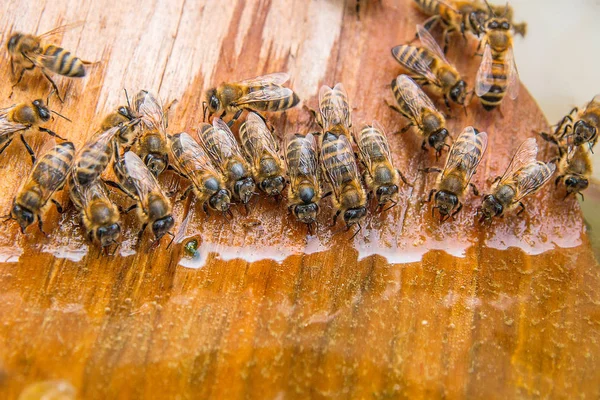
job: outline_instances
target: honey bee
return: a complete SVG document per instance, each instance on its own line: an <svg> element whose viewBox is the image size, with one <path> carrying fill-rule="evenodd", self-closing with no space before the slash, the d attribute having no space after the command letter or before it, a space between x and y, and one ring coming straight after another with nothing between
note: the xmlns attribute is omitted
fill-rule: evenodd
<svg viewBox="0 0 600 400"><path fill-rule="evenodd" d="M318 204L322 196L318 173L318 164L317 147L314 135L309 133L305 136L298 133L286 138L285 157L290 184L288 188L288 208L299 221L307 225L310 233L312 233L312 224L316 222L316 219L320 209Z"/></svg>
<svg viewBox="0 0 600 400"><path fill-rule="evenodd" d="M320 113L317 121L322 128L324 132L328 132L337 136L341 134L345 135L349 141L353 140L350 130L352 126L351 115L351 109L346 91L342 83L337 83L332 89L326 85L322 86L319 92L319 109Z"/></svg>
<svg viewBox="0 0 600 400"><path fill-rule="evenodd" d="M142 223L142 227L138 235L138 240L140 239L146 228L150 223L156 244L174 226L174 219L172 215L172 207L168 198L160 186L156 178L137 155L131 151L126 152L121 159L115 149L115 156L113 162L113 170L118 180L117 184L111 184L111 186L116 186L130 197L137 202L132 208L137 208L138 218Z"/></svg>
<svg viewBox="0 0 600 400"><path fill-rule="evenodd" d="M1 155L14 139L15 134L19 133L20 138L31 158L33 163L35 163L35 154L23 135L28 130L37 126L39 130L59 139L66 140L52 131L39 125L51 119L51 113L56 113L50 110L40 98L30 103L21 103L6 108L0 109L0 153Z"/></svg>
<svg viewBox="0 0 600 400"><path fill-rule="evenodd" d="M555 180L556 187L562 181L566 189L566 193L565 198L572 194L579 194L583 201L584 197L581 192L588 187L590 178L592 173L592 163L589 151L585 147L580 145L573 148L568 152L564 152L559 163L559 174Z"/></svg>
<svg viewBox="0 0 600 400"><path fill-rule="evenodd" d="M366 204L367 200L365 190L362 185L353 152L351 144L345 135L336 136L335 134L329 132L325 132L322 139L321 150L321 155L322 167L327 178L333 190L332 202L336 212L333 219L333 225L335 225L338 216L343 213L343 218L348 229L353 225L358 225L359 229L354 234L352 238L358 234L362 228L360 223L366 216L367 211Z"/></svg>
<svg viewBox="0 0 600 400"><path fill-rule="evenodd" d="M576 107L571 110L571 112L562 119L557 126L554 133L550 134L543 132L541 134L543 138L556 144L562 147L563 141L572 142L572 146L579 146L587 142L590 150L594 147L598 139L598 131L600 128L600 95L596 95L587 105L583 111Z"/></svg>
<svg viewBox="0 0 600 400"><path fill-rule="evenodd" d="M377 121L373 121L372 125L363 127L361 131L356 136L355 140L359 149L359 156L366 169L364 176L366 185L369 191L375 194L378 203L381 210L387 202L393 203L391 207L397 205L400 178L405 184L410 185L402 173L394 167L388 141L384 130Z"/></svg>
<svg viewBox="0 0 600 400"><path fill-rule="evenodd" d="M203 123L198 131L198 136L201 144L215 165L219 167L221 171L226 178L228 187L235 199L245 204L248 203L255 190L255 183L251 174L251 167L243 156L240 148L227 124L218 118L213 118L213 125Z"/></svg>
<svg viewBox="0 0 600 400"><path fill-rule="evenodd" d="M438 178L436 188L432 189L426 202L430 202L433 195L435 192L435 205L432 209L432 215L436 208L440 214L440 221L444 221L451 216L455 215L463 208L462 198L470 185L475 195L479 195L477 189L470 181L485 152L487 145L487 133L478 131L470 126L465 128L450 149L444 169L440 170L436 168L427 168L424 172L442 172Z"/></svg>
<svg viewBox="0 0 600 400"><path fill-rule="evenodd" d="M401 45L394 47L391 51L393 56L403 67L411 72L411 78L422 84L430 84L439 89L443 96L446 106L450 109L449 100L464 107L467 91L467 85L455 67L445 58L444 54L430 33L422 25L417 25L417 29L420 40L424 47L420 47L408 45Z"/></svg>
<svg viewBox="0 0 600 400"><path fill-rule="evenodd" d="M171 154L171 166L178 174L187 179L192 183L186 190L182 198L186 198L190 191L193 191L196 197L203 206L206 212L208 206L214 210L225 213L229 211L231 199L231 193L226 187L226 183L222 174L215 168L206 152L187 132L182 132L168 137Z"/></svg>
<svg viewBox="0 0 600 400"><path fill-rule="evenodd" d="M87 232L90 242L98 243L104 250L113 244L117 244L121 233L120 214L118 208L109 198L106 186L103 181L98 179L84 185L80 184L77 180L76 176L72 172L69 177L69 192L71 200L80 213L81 220Z"/></svg>
<svg viewBox="0 0 600 400"><path fill-rule="evenodd" d="M464 35L465 29L469 26L463 24L463 18L459 12L454 6L452 1L430 0L414 0L414 3L420 11L431 17L425 21L424 28L428 30L432 29L439 23L443 29L444 47L444 53L446 53L448 44L449 36L452 32L461 31Z"/></svg>
<svg viewBox="0 0 600 400"><path fill-rule="evenodd" d="M483 108L489 111L499 106L506 94L513 100L517 98L520 86L518 72L514 57L512 45L512 35L510 31L510 24L506 18L491 17L485 24L485 35L479 46L483 45L484 51L481 63L477 73L476 80L475 92L480 99Z"/></svg>
<svg viewBox="0 0 600 400"><path fill-rule="evenodd" d="M133 145L137 138L137 133L136 128L140 119L136 112L134 112L129 102L126 91L127 105L123 106L119 106L116 110L106 115L101 124L100 131L106 131L112 128L120 125L127 128L119 131L116 138L119 145L123 147L128 151L131 146Z"/></svg>
<svg viewBox="0 0 600 400"><path fill-rule="evenodd" d="M388 105L393 109L398 112L411 122L400 132L404 132L412 126L416 126L419 132L424 138L421 149L426 150L426 143L436 151L436 157L439 157L444 146L449 146L444 142L449 135L446 125L446 121L442 113L437 110L430 99L408 75L399 75L396 79L392 81L392 91L398 105Z"/></svg>
<svg viewBox="0 0 600 400"><path fill-rule="evenodd" d="M551 177L555 171L556 165L552 163L547 164L536 160L538 148L534 138L529 138L520 145L503 175L497 179L495 184L492 189L492 193L485 196L480 210L482 214L480 221L481 222L485 219L489 220L496 216L501 216L506 212L517 207L521 207L517 215L524 211L525 207L522 201L525 197L536 193Z"/></svg>
<svg viewBox="0 0 600 400"><path fill-rule="evenodd" d="M489 4L487 1L482 2L477 0L454 0L453 5L463 17L463 25L466 31L470 31L479 37L484 31L483 27L488 18L494 15L500 15L508 20L514 32L524 37L527 31L527 23L513 23L514 12L512 8L509 4L498 6Z"/></svg>
<svg viewBox="0 0 600 400"><path fill-rule="evenodd" d="M239 82L231 83L223 83L219 87L210 89L206 92L206 96L209 114L209 117L217 113L221 113L220 117L221 119L228 113L235 113L229 124L231 126L240 116L244 110L251 110L256 112L265 111L269 111L273 112L284 111L295 106L299 103L299 98L291 89L281 86L290 79L288 73L274 73L267 75L257 77Z"/></svg>
<svg viewBox="0 0 600 400"><path fill-rule="evenodd" d="M16 82L13 87L19 84L23 77L25 72L35 68L39 68L44 76L50 83L53 89L53 93L56 93L60 100L63 101L56 84L48 74L48 71L64 76L71 77L84 77L86 74L86 65L92 64L92 62L82 60L63 48L46 42L53 36L62 33L81 24L64 25L38 36L16 32L11 35L7 44L8 51L11 59L11 70L14 77L15 75L15 66L21 68Z"/></svg>
<svg viewBox="0 0 600 400"><path fill-rule="evenodd" d="M284 170L283 162L278 154L279 147L272 134L263 121L257 114L250 112L247 117L246 121L242 124L239 131L242 148L251 162L252 172L256 183L260 189L270 196L279 196L283 191L285 185Z"/></svg>
<svg viewBox="0 0 600 400"><path fill-rule="evenodd" d="M63 142L55 145L41 156L35 163L31 172L22 185L14 199L9 218L17 221L20 226L22 232L37 219L39 228L42 233L46 234L43 230L42 214L46 211L49 200L55 204L59 213L62 213L62 207L56 200L52 198L55 193L63 188L68 176L73 161L75 150L73 143L69 142Z"/></svg>
<svg viewBox="0 0 600 400"><path fill-rule="evenodd" d="M135 153L140 157L151 172L157 177L167 168L169 161L168 155L169 149L167 135L167 120L161 102L151 93L145 90L141 90L136 96L134 100L134 104L135 114L139 116L139 122L140 132L134 148Z"/></svg>

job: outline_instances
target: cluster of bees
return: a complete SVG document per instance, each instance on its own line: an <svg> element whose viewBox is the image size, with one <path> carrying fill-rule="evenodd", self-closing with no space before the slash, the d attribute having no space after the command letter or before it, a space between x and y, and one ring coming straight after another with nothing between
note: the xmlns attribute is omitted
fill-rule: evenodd
<svg viewBox="0 0 600 400"><path fill-rule="evenodd" d="M36 221L43 233L42 215L51 202L62 212L62 206L52 197L67 184L72 203L79 211L89 239L106 249L119 243L121 231L120 213L136 209L141 226L138 240L149 225L156 243L174 227L171 201L157 179L165 170L171 170L189 182L182 199L192 194L204 209L230 215L232 203L248 204L257 189L276 199L286 194L290 212L312 232L320 210L319 201L331 195L334 212L333 225L341 215L348 229L358 227L354 235L360 231L371 197L375 198L379 210L385 211L398 203L400 181L411 185L394 165L385 131L376 121L357 130L352 129L351 106L343 84L322 87L319 92L319 109L314 114L321 132L287 135L283 141L283 149L262 113L286 111L301 101L293 90L284 86L290 77L285 73L276 73L232 83L224 83L206 92L205 114L212 123L201 123L194 137L186 132L170 134L168 130L168 108L150 91L141 90L127 103L106 116L97 132L77 152L74 145L42 125L55 114L41 99L0 110L0 153L18 136L33 160L33 169L16 195L8 218L16 220L23 231ZM476 79L475 92L486 111L498 107L507 93L513 100L518 94L518 76L512 49L512 32L525 33L525 25L512 24L512 11L508 6L499 8L475 0L463 1L415 0L415 5L431 17L416 30L422 46L407 44L394 47L391 55L408 71L394 79L391 86L396 103L389 106L411 121L404 131L412 127L423 137L423 149L433 148L437 158L448 148L444 169L428 168L424 172L440 172L436 185L429 193L427 202L434 200L432 214L438 209L441 222L461 211L468 187L478 196L478 190L470 181L485 153L488 136L470 125L449 146L445 117L419 85L435 87L450 110L450 102L466 107L467 86L457 70L444 56L450 33L457 32L481 37L482 61ZM482 222L519 206L524 210L523 199L540 189L554 173L558 162L560 173L556 183L564 182L568 193L578 193L587 186L591 168L588 151L595 144L600 123L600 102L594 99L583 111L575 109L561 121L553 133L541 133L544 138L558 145L560 158L547 163L536 160L537 146L533 137L521 144L503 175L497 178L479 209ZM65 31L67 25L40 36L16 33L7 41L12 70L18 84L27 70L38 69L50 81L54 93L62 100L50 73L71 77L85 76L86 62L48 41L49 36ZM35 128L63 141L57 144L52 140L38 158L25 140L24 133ZM122 192L134 201L131 207L122 209L111 200L109 186ZM443 28L444 52L429 32L437 24ZM239 128L238 140L230 128L245 111L248 115ZM104 173L110 166L116 180L107 180Z"/></svg>

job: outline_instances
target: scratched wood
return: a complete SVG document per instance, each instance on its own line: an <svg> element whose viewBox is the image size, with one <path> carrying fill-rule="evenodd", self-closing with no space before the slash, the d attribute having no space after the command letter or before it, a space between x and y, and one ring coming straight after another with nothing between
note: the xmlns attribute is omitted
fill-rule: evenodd
<svg viewBox="0 0 600 400"><path fill-rule="evenodd" d="M64 105L53 101L51 106L74 121L53 120L48 126L80 145L92 134L105 113L124 102L123 87L132 92L143 88L158 92L164 101L179 99L170 116L170 131L193 130L202 119L202 92L211 85L282 70L290 72L292 85L308 107L315 107L319 85L343 81L351 98L355 126L377 119L389 130L395 162L416 185L402 188L400 205L386 213L369 216L364 231L351 241L350 234L327 226L332 211L325 201L318 232L313 238L287 215L284 204L265 199L253 200L248 217L238 208L232 221L193 209L185 234L213 247L201 270L181 267L182 243L148 250L148 235L137 252L107 258L85 243L73 208L58 216L53 208L44 218L49 239L32 229L23 237L14 224L5 224L0 235L0 348L0 398L14 398L37 383L56 380L82 398L564 398L600 397L600 270L594 260L577 204L549 186L527 202L528 211L522 219L510 215L488 226L475 225L473 214L480 200L471 196L459 218L441 225L420 202L436 180L417 169L437 164L434 156L420 150L420 140L411 132L392 136L407 123L383 104L392 98L388 84L401 70L389 53L390 48L413 37L415 24L424 18L405 0L363 1L360 21L354 11L355 0L224 1L158 0L154 2L7 0L0 18L3 44L11 30L42 33L62 23L84 20L86 24L63 35L62 45L84 59L100 61L83 80L56 79L67 96ZM501 112L484 112L475 100L464 117L458 109L448 124L454 136L469 123L490 134L489 150L474 180L485 192L487 179L501 173L520 142L548 124L524 87L517 101L504 104ZM17 142L3 154L0 207L5 214L31 162ZM0 97L2 106L46 96L50 87L38 74L29 74L10 99L10 75L7 56L0 58ZM472 58L476 42L453 41L449 54L472 86L479 59ZM271 119L279 134L312 130L308 111L300 107ZM133 215L124 217L126 239L133 238L138 227ZM175 189L181 182L167 173L160 180L167 189ZM551 159L554 150L540 141L540 158ZM179 222L191 206L179 202L174 208ZM28 134L36 150L44 139Z"/></svg>

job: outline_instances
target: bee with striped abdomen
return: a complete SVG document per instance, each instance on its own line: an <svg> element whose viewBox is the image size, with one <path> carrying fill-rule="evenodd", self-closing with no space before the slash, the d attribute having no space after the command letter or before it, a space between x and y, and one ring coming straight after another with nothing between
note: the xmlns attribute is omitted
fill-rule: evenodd
<svg viewBox="0 0 600 400"><path fill-rule="evenodd" d="M136 112L132 108L129 102L129 99L126 91L127 105L120 106L114 111L106 115L101 124L101 131L106 131L114 127L121 125L126 126L126 129L121 129L116 136L119 146L122 146L127 152L137 139L137 124L139 123L140 119Z"/></svg>
<svg viewBox="0 0 600 400"><path fill-rule="evenodd" d="M401 45L394 47L391 51L394 58L406 69L411 72L411 78L422 84L430 84L438 88L442 94L447 107L450 109L449 100L464 107L467 91L467 85L457 70L445 57L435 40L427 30L422 25L417 25L417 29L420 40L424 47L420 47L409 45Z"/></svg>
<svg viewBox="0 0 600 400"><path fill-rule="evenodd" d="M313 135L309 133L305 136L297 133L286 138L285 157L290 184L288 188L288 208L300 222L307 224L310 233L312 230L312 224L316 222L316 219L320 209L318 204L322 196L321 188L319 180L317 148L316 141Z"/></svg>
<svg viewBox="0 0 600 400"><path fill-rule="evenodd" d="M433 28L438 24L442 25L444 44L444 53L446 53L450 34L457 31L461 31L464 33L464 27L462 24L462 17L458 10L453 6L451 1L429 0L414 0L414 3L420 11L431 17L425 21L424 26L425 29L429 30Z"/></svg>
<svg viewBox="0 0 600 400"><path fill-rule="evenodd" d="M394 167L388 141L384 130L377 121L373 121L372 125L364 126L360 132L356 136L355 140L359 149L359 156L366 169L364 176L366 185L369 191L375 194L380 210L388 202L392 203L392 207L397 204L400 178L406 184L411 186L401 172Z"/></svg>
<svg viewBox="0 0 600 400"><path fill-rule="evenodd" d="M559 122L553 134L542 132L541 136L545 139L554 143L562 147L567 144L574 146L578 146L587 143L591 151L598 139L598 132L600 129L600 95L596 95L586 106L582 111L576 107Z"/></svg>
<svg viewBox="0 0 600 400"><path fill-rule="evenodd" d="M510 23L504 18L493 17L485 23L485 35L480 44L484 49L481 63L477 73L476 80L475 92L480 99L482 106L489 111L499 106L506 94L513 100L517 98L520 89L518 72L514 57L512 44L513 40L510 30Z"/></svg>
<svg viewBox="0 0 600 400"><path fill-rule="evenodd" d="M186 197L190 191L193 191L197 199L203 206L206 212L208 206L214 210L224 213L229 211L231 200L231 194L226 185L225 178L212 163L208 155L200 145L189 135L185 131L168 137L171 154L171 166L177 173L191 182L191 184L186 190L182 198Z"/></svg>
<svg viewBox="0 0 600 400"><path fill-rule="evenodd" d="M206 93L206 99L210 117L214 114L221 113L219 117L222 119L227 113L234 113L233 119L229 123L231 126L244 110L272 112L284 111L295 106L299 103L299 98L291 89L281 86L290 79L288 73L274 73L267 75L257 77L239 82L229 83L223 83L219 87L210 89Z"/></svg>
<svg viewBox="0 0 600 400"><path fill-rule="evenodd" d="M137 208L138 219L142 222L142 227L138 235L138 240L140 239L146 228L150 223L156 244L174 226L174 219L172 215L172 207L168 198L160 186L156 178L139 157L133 152L127 151L121 159L115 149L115 158L113 162L113 170L118 180L117 187L137 202L132 208Z"/></svg>
<svg viewBox="0 0 600 400"><path fill-rule="evenodd" d="M71 200L80 213L81 220L86 230L90 242L98 243L104 250L113 244L117 244L121 233L120 213L118 207L110 200L106 186L102 180L98 179L84 185L78 183L75 175L72 172L69 177L69 192Z"/></svg>
<svg viewBox="0 0 600 400"><path fill-rule="evenodd" d="M247 157L251 161L252 173L257 186L269 196L278 196L282 194L285 184L285 173L283 163L279 155L279 147L272 134L264 122L256 113L249 112L246 120L241 126L239 132L242 147Z"/></svg>
<svg viewBox="0 0 600 400"><path fill-rule="evenodd" d="M134 147L134 152L140 157L151 172L157 177L167 168L169 161L169 149L167 135L167 120L161 102L151 93L145 90L141 90L134 99L134 107L135 113L139 118L138 128L140 132Z"/></svg>
<svg viewBox="0 0 600 400"><path fill-rule="evenodd" d="M365 190L362 185L351 144L345 135L336 136L335 134L329 132L325 132L322 139L321 146L321 160L323 170L333 190L332 202L336 212L333 219L334 226L338 217L341 213L348 229L353 225L358 225L359 228L352 237L354 237L362 229L361 222L366 217L367 211L366 205L367 201Z"/></svg>
<svg viewBox="0 0 600 400"><path fill-rule="evenodd" d="M56 206L59 213L62 213L62 208L58 202L52 198L55 193L63 188L68 176L74 157L75 149L73 143L69 142L63 142L52 147L52 148L39 157L35 163L31 172L22 185L14 199L10 214L10 219L15 219L19 224L22 232L37 219L40 231L44 233L43 229L42 216L46 209L49 201L53 202Z"/></svg>
<svg viewBox="0 0 600 400"><path fill-rule="evenodd" d="M40 98L30 103L20 103L0 110L0 153L1 155L14 139L15 134L19 133L20 138L26 149L30 155L34 164L35 160L35 154L25 139L23 135L27 130L37 126L38 130L60 139L65 140L49 129L39 126L43 123L51 119L51 113L55 113L62 117L62 115L50 110Z"/></svg>
<svg viewBox="0 0 600 400"><path fill-rule="evenodd" d="M463 131L453 144L449 152L444 169L440 170L436 168L427 168L424 172L440 172L435 188L430 191L429 196L426 202L430 202L434 193L435 195L435 205L432 209L432 214L437 208L440 214L440 220L444 221L451 216L455 215L462 209L463 205L462 201L468 187L471 186L475 194L478 195L477 189L470 181L485 152L487 145L487 133L478 131L470 126L463 130Z"/></svg>
<svg viewBox="0 0 600 400"><path fill-rule="evenodd" d="M319 114L316 120L323 130L323 133L328 132L337 136L341 134L345 135L351 143L353 139L350 129L352 127L351 114L351 109L346 91L342 83L338 83L332 88L325 85L320 88L319 95Z"/></svg>
<svg viewBox="0 0 600 400"><path fill-rule="evenodd" d="M8 51L11 59L11 71L15 76L15 66L21 68L16 82L13 87L19 84L24 75L25 71L39 68L47 80L51 83L53 90L57 95L61 101L63 101L56 84L48 74L47 71L68 77L82 77L86 75L85 65L92 64L91 62L82 60L61 47L45 42L53 36L62 33L81 24L73 24L71 25L64 25L38 36L16 32L11 35L7 44Z"/></svg>
<svg viewBox="0 0 600 400"><path fill-rule="evenodd" d="M218 118L214 118L212 125L205 123L201 124L198 135L201 144L213 162L221 171L226 178L228 187L235 199L245 204L248 203L255 190L255 183L252 177L250 165L242 154L241 150L233 134L226 123Z"/></svg>
<svg viewBox="0 0 600 400"><path fill-rule="evenodd" d="M564 151L559 162L559 173L555 181L555 187L561 182L565 185L566 193L565 198L572 194L579 194L583 200L584 196L581 192L587 188L592 174L592 162L589 151L585 147L580 145L573 148L568 152Z"/></svg>
<svg viewBox="0 0 600 400"><path fill-rule="evenodd" d="M392 81L392 91L398 105L388 105L393 109L398 112L411 122L401 132L405 131L412 126L415 126L423 137L422 148L426 151L426 143L436 151L436 157L439 157L444 146L448 146L445 142L449 135L446 125L446 121L442 113L437 110L430 99L411 78L406 75L400 75Z"/></svg>
<svg viewBox="0 0 600 400"><path fill-rule="evenodd" d="M527 196L534 194L549 180L555 171L556 165L552 163L547 164L536 160L538 148L534 138L529 138L520 145L503 175L498 178L492 189L492 193L485 196L480 210L481 214L480 222L486 219L489 220L496 216L501 216L506 212L518 206L522 207L517 215L524 211L525 207L521 201Z"/></svg>

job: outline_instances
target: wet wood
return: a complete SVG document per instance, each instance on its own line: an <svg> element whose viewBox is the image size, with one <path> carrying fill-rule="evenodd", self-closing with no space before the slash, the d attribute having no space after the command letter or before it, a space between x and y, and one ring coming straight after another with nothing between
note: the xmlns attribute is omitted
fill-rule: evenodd
<svg viewBox="0 0 600 400"><path fill-rule="evenodd" d="M292 76L290 84L313 109L319 85L343 81L350 95L355 127L377 119L388 129L396 163L415 184L415 188L401 187L401 204L386 213L370 215L364 231L351 241L350 234L328 226L332 211L325 201L318 234L312 237L286 213L285 206L266 199L254 200L248 217L239 209L230 223L218 215L204 216L199 208L193 210L185 236L198 238L207 263L200 269L182 268L183 244L149 250L148 235L138 252L131 249L138 226L133 215L125 216L126 238L118 255L107 259L85 243L73 209L60 216L52 209L44 220L52 236L46 239L33 228L22 237L14 224L3 225L0 248L4 261L0 266L0 397L15 398L30 384L57 379L81 398L591 398L600 396L600 273L589 246L578 205L549 186L527 202L528 213L522 218L510 215L488 226L476 226L473 214L480 200L471 196L459 218L441 225L430 217L430 207L420 203L436 179L417 170L437 163L433 155L420 151L420 140L411 132L392 136L407 123L385 106L384 99L393 100L388 84L401 71L388 50L413 36L415 23L424 19L407 1L364 1L360 21L354 12L354 1L158 1L142 5L129 2L10 1L0 19L2 31L44 32L64 22L86 20L84 26L66 33L61 44L85 59L101 61L84 80L57 79L67 102L50 104L74 122L55 120L49 126L80 146L93 132L105 114L124 101L122 88L156 90L165 101L179 99L170 118L170 131L193 130L201 119L202 92L212 84L283 70ZM474 181L485 191L487 178L500 174L520 142L548 125L534 101L523 87L517 102L505 102L501 112L484 112L475 100L465 116L457 109L449 125L454 136L468 123L490 133L489 150ZM5 213L31 162L17 142L3 154L0 207ZM0 59L0 98L6 105L47 95L49 86L38 74L29 74L11 98L7 57ZM472 39L467 45L457 38L448 53L472 86L477 66ZM298 108L271 119L279 134L311 130L308 111ZM170 190L180 182L167 173L160 180ZM542 159L552 158L552 148L539 141ZM180 222L189 205L180 202L174 207ZM44 139L31 139L38 149Z"/></svg>

